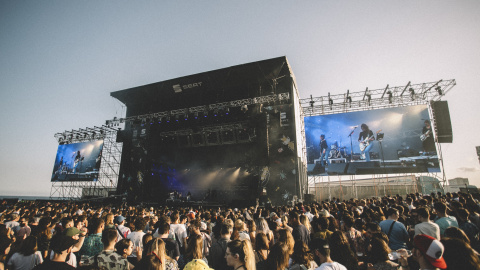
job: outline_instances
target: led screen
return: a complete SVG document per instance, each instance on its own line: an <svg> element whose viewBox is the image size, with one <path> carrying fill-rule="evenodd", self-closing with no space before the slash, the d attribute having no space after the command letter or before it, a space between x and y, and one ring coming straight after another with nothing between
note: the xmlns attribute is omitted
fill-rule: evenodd
<svg viewBox="0 0 480 270"><path fill-rule="evenodd" d="M59 145L58 148L51 180L52 182L57 181L97 181L98 179L103 147L103 140L88 142Z"/></svg>
<svg viewBox="0 0 480 270"><path fill-rule="evenodd" d="M439 172L439 166L437 154L432 131L428 131L429 117L428 107L423 105L402 107L345 113L305 117L305 123L308 169L309 174L382 174L412 172ZM360 136L362 125L369 127L362 135L370 136ZM326 135L322 144L320 138L321 134ZM321 160L321 148L324 153Z"/></svg>

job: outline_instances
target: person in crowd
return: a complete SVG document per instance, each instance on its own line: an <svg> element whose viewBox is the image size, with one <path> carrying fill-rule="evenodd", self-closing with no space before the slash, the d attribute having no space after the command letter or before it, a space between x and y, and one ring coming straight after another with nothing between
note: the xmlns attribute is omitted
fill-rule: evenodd
<svg viewBox="0 0 480 270"><path fill-rule="evenodd" d="M304 225L306 228L309 234L313 233L312 232L312 227L310 221L307 216L306 216L303 214L299 216L300 220L300 223Z"/></svg>
<svg viewBox="0 0 480 270"><path fill-rule="evenodd" d="M131 232L130 228L126 227L125 224L125 219L123 216L119 215L114 217L114 224L116 225L116 229L118 233L117 238L117 242L123 239L126 239L127 237Z"/></svg>
<svg viewBox="0 0 480 270"><path fill-rule="evenodd" d="M7 254L9 254L11 247L11 246L14 241L9 237L5 235L0 235L0 268L1 270L5 269L6 261ZM11 230L9 227L8 230Z"/></svg>
<svg viewBox="0 0 480 270"><path fill-rule="evenodd" d="M459 227L462 231L463 230L470 240L471 244L471 246L475 248L475 249L479 249L479 243L480 231L478 227L473 223L469 220L469 218L470 214L468 210L464 208L458 208L457 212Z"/></svg>
<svg viewBox="0 0 480 270"><path fill-rule="evenodd" d="M328 242L330 238L333 233L332 231L328 230L329 226L329 219L323 216L318 217L320 218L315 218L313 222L313 228L314 226L316 232L313 234L313 238L319 238L324 240Z"/></svg>
<svg viewBox="0 0 480 270"><path fill-rule="evenodd" d="M264 233L269 241L269 246L272 246L274 242L274 234L272 230L270 230L270 228L266 220L262 217L261 217L256 220L256 229L257 227L256 233Z"/></svg>
<svg viewBox="0 0 480 270"><path fill-rule="evenodd" d="M48 252L50 246L50 242L53 235L51 230L55 227L53 220L49 217L48 216L40 219L39 224L37 230L37 235L35 235L37 238L38 251L40 251L42 255L43 259L47 258Z"/></svg>
<svg viewBox="0 0 480 270"><path fill-rule="evenodd" d="M28 223L30 223L29 222L28 218L24 217L22 217L21 219L20 217L19 224L20 222L19 228L17 232L17 236L21 239L25 239L23 238L26 237L30 236L31 232L31 229Z"/></svg>
<svg viewBox="0 0 480 270"><path fill-rule="evenodd" d="M389 239L389 248L393 250L403 249L407 249L407 242L409 242L409 235L403 223L397 221L399 217L399 213L398 209L394 208L389 208L386 213L387 215L387 219L379 223L380 226L383 233L385 233Z"/></svg>
<svg viewBox="0 0 480 270"><path fill-rule="evenodd" d="M133 246L134 246L133 242L129 239L123 239L118 242L116 242L115 247L115 251L123 258L127 259L129 255L131 255L133 252L134 251ZM129 270L133 269L134 267L134 265L129 262Z"/></svg>
<svg viewBox="0 0 480 270"><path fill-rule="evenodd" d="M294 247L294 251L291 257L291 264L289 268L289 270L301 270L310 269L312 270L318 267L318 266L313 259L313 255L306 244L300 241L295 243Z"/></svg>
<svg viewBox="0 0 480 270"><path fill-rule="evenodd" d="M256 225L254 220L252 219L246 221L246 225L248 230L248 233L252 246L255 246L256 236Z"/></svg>
<svg viewBox="0 0 480 270"><path fill-rule="evenodd" d="M300 241L308 245L310 240L310 234L307 228L302 224L301 225L300 218L298 212L294 211L291 211L289 215L291 221L292 229L292 235L294 240L296 241Z"/></svg>
<svg viewBox="0 0 480 270"><path fill-rule="evenodd" d="M53 259L49 260L45 260L40 264L33 268L33 270L53 270L51 269L60 270L70 270L76 268L65 262L67 258L72 251L73 247L77 242L79 240L75 240L71 237L61 234L60 234L53 238L52 239L52 250L54 253Z"/></svg>
<svg viewBox="0 0 480 270"><path fill-rule="evenodd" d="M43 262L43 258L41 254L37 249L37 238L34 236L28 236L22 243L20 250L12 255L9 260L7 264L10 270L30 270Z"/></svg>
<svg viewBox="0 0 480 270"><path fill-rule="evenodd" d="M256 240L255 247L255 260L256 264L267 259L269 252L269 242L267 236L263 233L258 233L256 236L257 242Z"/></svg>
<svg viewBox="0 0 480 270"><path fill-rule="evenodd" d="M349 241L350 247L355 254L363 254L364 252L364 239L362 233L354 228L354 221L353 217L349 215L345 215L343 218L343 225L345 233L345 235Z"/></svg>
<svg viewBox="0 0 480 270"><path fill-rule="evenodd" d="M457 219L453 216L451 216L447 215L447 207L445 203L441 202L436 202L434 205L434 209L436 213L437 216L434 221L438 226L439 224L440 232L440 236L444 236L445 229L452 226L455 227L459 227L458 224Z"/></svg>
<svg viewBox="0 0 480 270"><path fill-rule="evenodd" d="M389 255L391 251L387 243L383 239L378 237L374 237L371 241L371 249L369 253L371 255L370 258L372 262L369 266L369 269L373 269L390 270L402 269L400 265L390 260ZM403 261L405 267L408 267L408 263L405 261Z"/></svg>
<svg viewBox="0 0 480 270"><path fill-rule="evenodd" d="M329 248L331 252L330 255L332 260L338 262L346 267L350 270L358 269L358 260L356 256L350 247L348 240L345 235L343 231L335 231L332 235L329 242Z"/></svg>
<svg viewBox="0 0 480 270"><path fill-rule="evenodd" d="M75 227L68 227L70 228L63 230L62 234L68 237L72 237L72 239L77 241L77 242L72 249L72 251L67 257L67 258L66 262L70 265L76 268L77 268L77 258L75 254L77 252L82 248L85 238L86 232L86 228L82 228L82 230L79 230ZM52 252L50 255L50 259L53 259L54 254Z"/></svg>
<svg viewBox="0 0 480 270"><path fill-rule="evenodd" d="M227 249L227 245L230 241L230 238L234 228L226 224L222 224L220 230L220 237L215 240L212 245L210 249L209 257L208 258L209 266L214 269L221 270L228 270L229 268L225 259L225 254Z"/></svg>
<svg viewBox="0 0 480 270"><path fill-rule="evenodd" d="M90 225L88 230L89 234L85 239L82 247L79 252L80 257L81 255L81 260L85 260L89 257L95 256L101 252L104 248L102 240L102 233L104 229L104 220L98 217L94 217L91 221L89 225Z"/></svg>
<svg viewBox="0 0 480 270"><path fill-rule="evenodd" d="M203 244L204 242L202 236L198 234L193 233L188 239L187 248L185 252L185 262L189 263L190 262L194 260L203 260L208 266L208 261L206 257L204 257L203 250Z"/></svg>
<svg viewBox="0 0 480 270"><path fill-rule="evenodd" d="M187 233L186 227L184 226L184 222L182 223L179 212L175 211L171 216L171 222L170 226L175 236L175 239L179 242L180 254L184 253L186 245ZM184 217L183 221L186 219Z"/></svg>
<svg viewBox="0 0 480 270"><path fill-rule="evenodd" d="M431 236L438 240L440 239L440 229L438 225L430 220L430 216L429 211L427 208L424 207L416 209L418 221L421 223L415 225L415 235L424 234Z"/></svg>
<svg viewBox="0 0 480 270"><path fill-rule="evenodd" d="M276 242L270 249L269 256L268 254L267 260L261 261L256 264L256 270L268 270L272 269L279 270L284 270L288 268L289 262L290 253L289 248L287 244L283 242Z"/></svg>
<svg viewBox="0 0 480 270"><path fill-rule="evenodd" d="M441 241L444 247L444 252L443 257L447 266L446 270L447 269L478 270L480 269L480 261L479 256L468 243L465 242L460 239L454 238L444 237Z"/></svg>
<svg viewBox="0 0 480 270"><path fill-rule="evenodd" d="M313 239L311 244L311 248L313 252L315 261L319 267L315 270L348 270L345 266L340 263L333 260L330 256L331 252L329 244L325 240L318 238Z"/></svg>
<svg viewBox="0 0 480 270"><path fill-rule="evenodd" d="M11 213L10 216L9 220L4 223L5 224L7 228L11 228L14 232L16 232L14 228L19 227L20 223L18 222L20 218L19 214L17 213Z"/></svg>
<svg viewBox="0 0 480 270"><path fill-rule="evenodd" d="M127 259L123 257L119 254L115 252L115 246L117 235L117 231L112 228L102 231L102 242L104 247L102 252L86 259L81 265L93 265L101 267L104 267L109 270L129 270L129 264Z"/></svg>
<svg viewBox="0 0 480 270"><path fill-rule="evenodd" d="M169 238L170 226L171 225L165 222L158 227L158 234L159 234L158 238L162 239L164 241L165 245L166 253L169 257L174 259L178 261L178 260L180 256L179 246L177 242L173 239Z"/></svg>
<svg viewBox="0 0 480 270"><path fill-rule="evenodd" d="M127 239L129 239L133 242L135 251L140 250L140 252L143 250L143 236L145 235L144 231L146 224L145 220L143 218L139 217L134 221L135 227L135 231L134 231L127 235ZM139 260L138 255L137 255L139 252L133 252L128 258L128 260L131 264L136 265Z"/></svg>
<svg viewBox="0 0 480 270"><path fill-rule="evenodd" d="M148 242L145 246L146 254L134 269L151 269L172 270L178 270L179 268L177 261L166 254L165 242L159 238L155 238Z"/></svg>
<svg viewBox="0 0 480 270"><path fill-rule="evenodd" d="M414 245L412 252L413 259L419 263L421 270L432 269L446 269L447 265L443 257L444 247L442 243L438 240L428 235L422 235L422 234L414 237L413 241Z"/></svg>
<svg viewBox="0 0 480 270"><path fill-rule="evenodd" d="M282 229L277 232L278 234L278 241L276 242L281 242L286 244L288 248L289 252L289 255L293 254L293 252L295 241L292 235L289 230L285 229Z"/></svg>
<svg viewBox="0 0 480 270"><path fill-rule="evenodd" d="M239 235L239 240L243 240L248 239L246 240L251 240L248 232L246 229L246 228L245 224L242 219L238 218L240 219L235 220L235 229L238 231Z"/></svg>

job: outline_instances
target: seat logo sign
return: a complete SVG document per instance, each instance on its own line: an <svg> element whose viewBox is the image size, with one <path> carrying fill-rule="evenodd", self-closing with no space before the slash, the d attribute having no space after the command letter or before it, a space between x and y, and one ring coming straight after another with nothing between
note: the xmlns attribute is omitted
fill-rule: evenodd
<svg viewBox="0 0 480 270"><path fill-rule="evenodd" d="M203 82L198 82L194 83L182 85L179 84L173 85L173 89L175 93L181 93L183 90L190 89L198 87L201 87L202 83Z"/></svg>

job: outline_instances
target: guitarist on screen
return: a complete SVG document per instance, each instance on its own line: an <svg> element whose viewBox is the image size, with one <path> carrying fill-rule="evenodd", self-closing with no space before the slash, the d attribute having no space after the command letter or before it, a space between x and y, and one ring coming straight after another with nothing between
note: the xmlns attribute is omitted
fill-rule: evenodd
<svg viewBox="0 0 480 270"><path fill-rule="evenodd" d="M433 137L433 133L430 121L429 120L425 120L424 122L424 126L422 130L422 134L420 137L420 138L422 141L422 145L424 153L433 152L435 152L435 143Z"/></svg>
<svg viewBox="0 0 480 270"><path fill-rule="evenodd" d="M370 161L370 150L373 146L373 142L375 139L375 137L373 133L366 124L363 123L361 126L362 132L360 132L359 136L358 141L360 144L360 150L363 157L364 155L367 162Z"/></svg>

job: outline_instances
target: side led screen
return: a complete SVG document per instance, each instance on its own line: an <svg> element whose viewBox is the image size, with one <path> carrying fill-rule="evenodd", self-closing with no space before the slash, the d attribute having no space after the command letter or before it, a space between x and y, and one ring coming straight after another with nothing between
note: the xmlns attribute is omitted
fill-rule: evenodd
<svg viewBox="0 0 480 270"><path fill-rule="evenodd" d="M59 145L58 148L51 180L52 182L59 181L97 181L98 179L103 147L103 140L88 142Z"/></svg>
<svg viewBox="0 0 480 270"><path fill-rule="evenodd" d="M418 105L416 106L402 107L326 115L306 117L305 123L308 169L309 174L382 174L424 172L436 172L440 169L427 105Z"/></svg>

